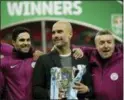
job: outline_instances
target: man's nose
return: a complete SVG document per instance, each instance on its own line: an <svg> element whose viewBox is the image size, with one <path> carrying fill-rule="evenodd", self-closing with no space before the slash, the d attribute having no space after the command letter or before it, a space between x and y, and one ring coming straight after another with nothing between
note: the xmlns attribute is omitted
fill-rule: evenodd
<svg viewBox="0 0 124 100"><path fill-rule="evenodd" d="M58 33L56 32L55 31L54 37L58 37Z"/></svg>
<svg viewBox="0 0 124 100"><path fill-rule="evenodd" d="M24 44L28 44L29 42L28 41L24 41Z"/></svg>
<svg viewBox="0 0 124 100"><path fill-rule="evenodd" d="M104 45L106 47L108 47L108 43L106 41Z"/></svg>

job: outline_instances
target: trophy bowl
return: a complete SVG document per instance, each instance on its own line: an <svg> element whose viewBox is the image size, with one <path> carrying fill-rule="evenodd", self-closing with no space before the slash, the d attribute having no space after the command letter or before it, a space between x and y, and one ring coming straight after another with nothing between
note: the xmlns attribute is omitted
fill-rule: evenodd
<svg viewBox="0 0 124 100"><path fill-rule="evenodd" d="M63 97L67 96L66 95L66 93L70 87L70 82L71 84L73 76L72 73L73 69L70 67L63 67L62 69L61 67L61 72L60 77L61 75L60 82L60 87L59 85L60 90L64 92L64 96Z"/></svg>

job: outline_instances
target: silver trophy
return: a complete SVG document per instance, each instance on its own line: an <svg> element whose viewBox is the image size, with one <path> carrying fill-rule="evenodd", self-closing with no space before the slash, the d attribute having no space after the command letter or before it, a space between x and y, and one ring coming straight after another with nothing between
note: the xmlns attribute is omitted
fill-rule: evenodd
<svg viewBox="0 0 124 100"><path fill-rule="evenodd" d="M51 70L51 86L50 93L51 91L50 98L51 99L59 99L59 94L62 90L63 95L60 97L64 98L67 98L67 100L73 99L74 100L78 100L77 95L77 90L73 89L74 83L76 82L80 82L82 78L82 77L86 71L86 65L80 64L75 67L62 67L64 68L53 67ZM78 72L75 77L75 72L78 71Z"/></svg>
<svg viewBox="0 0 124 100"><path fill-rule="evenodd" d="M66 93L69 89L71 83L73 79L73 71L72 67L64 67L62 68L61 69L60 79L59 86L60 91L64 91L63 92L62 98L66 98L66 96L67 98Z"/></svg>

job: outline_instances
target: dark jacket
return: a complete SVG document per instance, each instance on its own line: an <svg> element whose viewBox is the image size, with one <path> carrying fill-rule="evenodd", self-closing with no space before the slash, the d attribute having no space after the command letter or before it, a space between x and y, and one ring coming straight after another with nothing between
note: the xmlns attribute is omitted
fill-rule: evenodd
<svg viewBox="0 0 124 100"><path fill-rule="evenodd" d="M42 100L46 99L45 100L50 98L50 77L51 79L50 71L52 67L57 67L61 68L62 67L61 64L59 55L57 51L53 51L40 57L39 58L36 63L34 70L33 77L33 100ZM82 100L84 100L82 99L86 96L92 96L93 91L92 90L92 82L90 72L90 70L88 66L87 67L86 66L87 70L83 77L83 81L82 79L81 82L88 86L90 90L90 92L85 94L78 94L78 98ZM80 59L78 59L76 60L72 55L72 66L78 66L76 65L81 64L88 65L88 60L84 57Z"/></svg>

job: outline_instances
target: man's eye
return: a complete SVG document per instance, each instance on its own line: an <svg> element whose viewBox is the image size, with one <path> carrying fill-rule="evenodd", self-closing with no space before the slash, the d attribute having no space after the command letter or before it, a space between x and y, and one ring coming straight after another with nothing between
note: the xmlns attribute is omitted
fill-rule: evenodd
<svg viewBox="0 0 124 100"><path fill-rule="evenodd" d="M62 33L62 30L58 30L57 33Z"/></svg>
<svg viewBox="0 0 124 100"><path fill-rule="evenodd" d="M111 44L113 42L109 41L107 43Z"/></svg>
<svg viewBox="0 0 124 100"><path fill-rule="evenodd" d="M104 42L100 42L101 45L105 43Z"/></svg>
<svg viewBox="0 0 124 100"><path fill-rule="evenodd" d="M18 40L22 42L26 40L23 39Z"/></svg>
<svg viewBox="0 0 124 100"><path fill-rule="evenodd" d="M52 34L55 34L55 31L52 31Z"/></svg>
<svg viewBox="0 0 124 100"><path fill-rule="evenodd" d="M27 41L30 41L30 39L27 39Z"/></svg>

